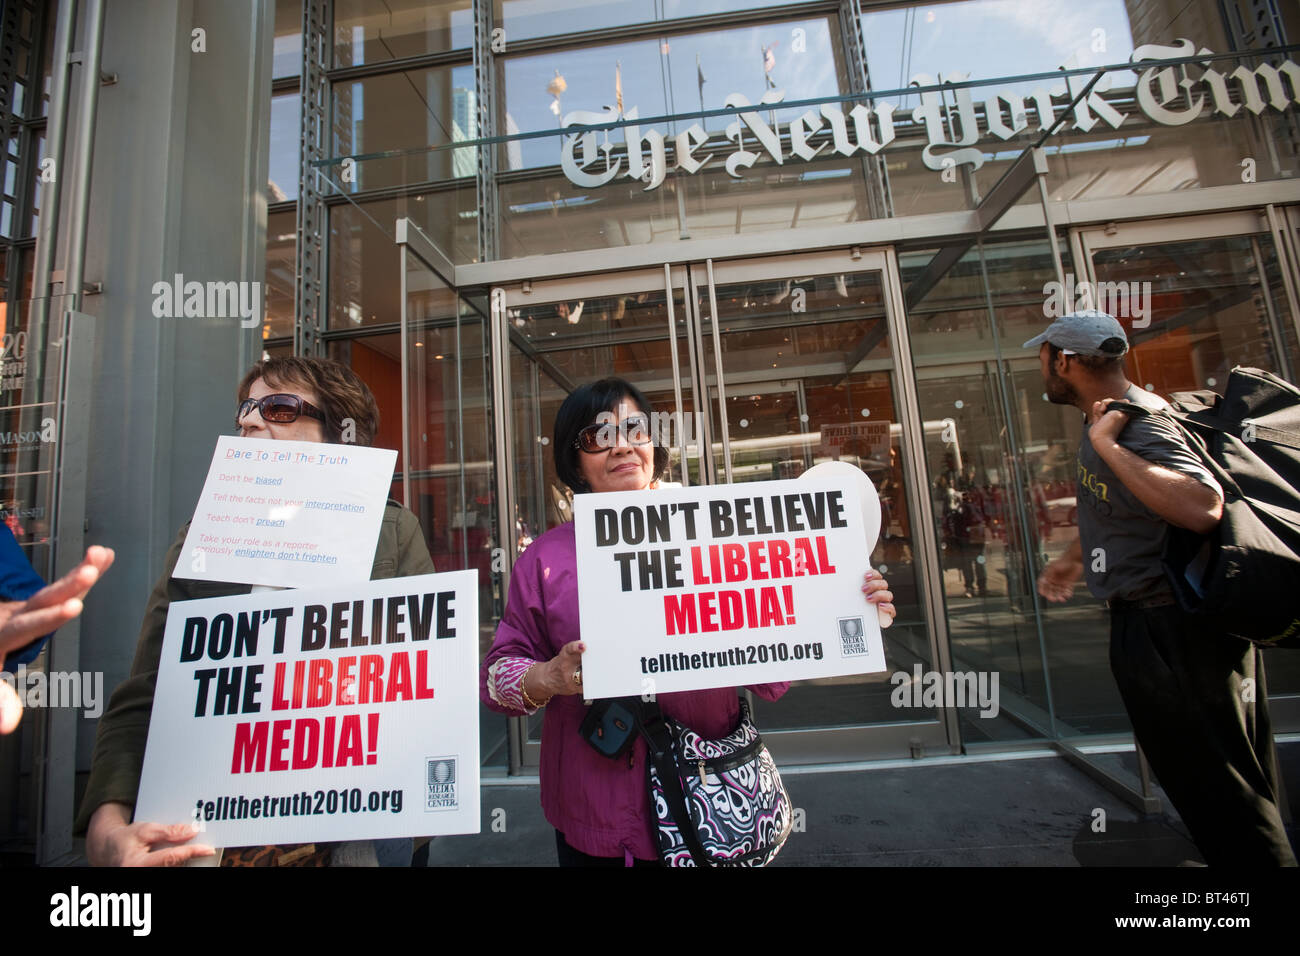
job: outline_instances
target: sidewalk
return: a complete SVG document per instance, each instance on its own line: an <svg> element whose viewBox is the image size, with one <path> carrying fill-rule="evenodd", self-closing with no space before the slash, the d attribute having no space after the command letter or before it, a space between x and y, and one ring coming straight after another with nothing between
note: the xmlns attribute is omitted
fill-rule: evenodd
<svg viewBox="0 0 1300 956"><path fill-rule="evenodd" d="M803 813L804 831L794 833L773 866L1174 866L1200 858L1166 799L1164 815L1145 819L1059 755L1033 756L991 760L976 760L837 772L782 772L793 802ZM482 789L482 834L439 838L430 847L429 866L555 866L554 832L541 815L536 784L528 785L485 785ZM1300 741L1277 745L1293 817L1300 817ZM1105 832L1093 830L1098 808L1105 812ZM1290 828L1293 845L1300 844L1300 829Z"/></svg>

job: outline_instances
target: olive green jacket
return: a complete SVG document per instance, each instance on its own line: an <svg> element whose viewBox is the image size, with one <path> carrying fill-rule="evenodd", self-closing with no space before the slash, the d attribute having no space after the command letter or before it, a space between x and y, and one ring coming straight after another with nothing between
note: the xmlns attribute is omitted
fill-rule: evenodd
<svg viewBox="0 0 1300 956"><path fill-rule="evenodd" d="M165 558L163 575L156 585L147 606L130 675L116 688L99 723L90 776L73 832L84 836L94 810L106 802L118 802L134 807L139 786L168 609L173 602L250 593L250 586L170 577L181 555L189 523L185 524ZM374 580L430 573L435 570L417 517L390 499L383 516L370 579Z"/></svg>

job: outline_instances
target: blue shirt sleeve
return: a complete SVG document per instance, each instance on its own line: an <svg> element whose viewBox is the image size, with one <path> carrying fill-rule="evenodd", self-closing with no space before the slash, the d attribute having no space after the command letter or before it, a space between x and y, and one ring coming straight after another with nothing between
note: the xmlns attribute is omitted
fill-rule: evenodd
<svg viewBox="0 0 1300 956"><path fill-rule="evenodd" d="M27 599L45 586L45 582L32 566L7 525L0 520L0 601L19 601ZM26 664L36 659L51 635L47 635L35 640L24 648L5 657L3 670L13 672L20 665Z"/></svg>

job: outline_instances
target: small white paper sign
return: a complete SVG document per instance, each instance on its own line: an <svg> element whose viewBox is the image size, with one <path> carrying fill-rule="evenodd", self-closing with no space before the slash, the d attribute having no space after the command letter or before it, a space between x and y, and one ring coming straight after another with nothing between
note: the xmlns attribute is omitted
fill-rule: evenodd
<svg viewBox="0 0 1300 956"><path fill-rule="evenodd" d="M219 441L173 577L297 588L368 580L397 454L394 450L348 445L257 439L223 436Z"/></svg>
<svg viewBox="0 0 1300 956"><path fill-rule="evenodd" d="M479 832L478 581L472 570L313 589L289 590L175 603L169 608L135 819L170 824L193 821L203 828L196 841L222 847Z"/></svg>
<svg viewBox="0 0 1300 956"><path fill-rule="evenodd" d="M803 479L651 491L576 495L574 502L581 629L586 649L582 661L584 693L592 699L877 672L886 668L879 624L860 589L871 558L864 541L863 518L856 484L838 479Z"/></svg>

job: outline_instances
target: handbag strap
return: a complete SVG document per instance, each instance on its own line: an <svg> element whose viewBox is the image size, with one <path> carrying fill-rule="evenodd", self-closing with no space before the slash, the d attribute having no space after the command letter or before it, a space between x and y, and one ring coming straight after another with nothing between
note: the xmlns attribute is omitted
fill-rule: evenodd
<svg viewBox="0 0 1300 956"><path fill-rule="evenodd" d="M636 711L638 728L648 745L648 758L657 770L671 814L696 865L702 867L715 865L699 838L688 808L682 787L679 769L673 754L673 738L667 720L656 702L637 699Z"/></svg>

